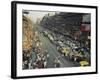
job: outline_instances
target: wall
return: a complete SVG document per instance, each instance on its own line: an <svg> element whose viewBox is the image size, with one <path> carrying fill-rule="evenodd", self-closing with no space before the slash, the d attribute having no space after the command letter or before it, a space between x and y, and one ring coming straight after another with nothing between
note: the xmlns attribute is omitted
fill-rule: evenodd
<svg viewBox="0 0 100 80"><path fill-rule="evenodd" d="M10 64L11 66L11 11L10 13L11 5L10 7L11 0L1 0L0 3L0 80L13 80L10 77L11 68ZM70 76L58 77L44 78L28 79L26 80L42 80L40 79L45 80L57 80L55 79L62 80L100 80L100 69L99 70L99 74L86 75ZM90 5L95 5L99 6L99 8L100 10L100 0L32 0L31 1L43 2L58 3L71 4L75 4ZM98 21L100 21L100 15L98 17L99 18ZM98 26L98 31L100 35L99 29L100 30ZM98 56L99 57L100 57L100 56L100 54L98 54ZM99 39L98 41L100 40L100 36L98 39ZM100 58L99 58L98 61L100 61ZM99 62L99 67L100 67L100 63ZM99 51L98 53L99 53L100 52L100 48ZM99 11L99 15L100 13L100 11ZM97 25L100 26L100 24ZM100 42L98 43L99 45L100 43ZM100 45L97 46L100 47ZM25 1L27 0L23 0Z"/></svg>

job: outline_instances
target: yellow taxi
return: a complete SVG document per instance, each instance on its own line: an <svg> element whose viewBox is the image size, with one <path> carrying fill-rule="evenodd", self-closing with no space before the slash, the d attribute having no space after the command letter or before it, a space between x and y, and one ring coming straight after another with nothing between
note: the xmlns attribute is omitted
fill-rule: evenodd
<svg viewBox="0 0 100 80"><path fill-rule="evenodd" d="M65 47L61 47L57 50L66 56L69 54L69 49Z"/></svg>
<svg viewBox="0 0 100 80"><path fill-rule="evenodd" d="M80 64L80 66L88 66L89 64L89 62L85 60L79 62Z"/></svg>

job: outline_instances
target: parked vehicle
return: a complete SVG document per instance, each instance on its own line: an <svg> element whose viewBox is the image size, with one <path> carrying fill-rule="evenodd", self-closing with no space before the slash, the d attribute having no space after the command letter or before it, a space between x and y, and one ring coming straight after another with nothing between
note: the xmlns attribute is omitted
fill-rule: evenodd
<svg viewBox="0 0 100 80"><path fill-rule="evenodd" d="M79 62L80 64L80 66L89 66L89 62L85 60L83 60Z"/></svg>
<svg viewBox="0 0 100 80"><path fill-rule="evenodd" d="M50 34L48 34L48 38L50 41L54 41L54 39L52 35Z"/></svg>
<svg viewBox="0 0 100 80"><path fill-rule="evenodd" d="M62 54L65 56L67 56L68 55L70 50L66 47L57 47L57 50Z"/></svg>
<svg viewBox="0 0 100 80"><path fill-rule="evenodd" d="M56 40L56 46L63 47L64 45L64 43L62 41L58 40Z"/></svg>
<svg viewBox="0 0 100 80"><path fill-rule="evenodd" d="M48 36L48 32L47 31L43 31L44 36Z"/></svg>
<svg viewBox="0 0 100 80"><path fill-rule="evenodd" d="M79 52L75 51L73 54L73 60L79 62L84 59L84 57L81 52Z"/></svg>

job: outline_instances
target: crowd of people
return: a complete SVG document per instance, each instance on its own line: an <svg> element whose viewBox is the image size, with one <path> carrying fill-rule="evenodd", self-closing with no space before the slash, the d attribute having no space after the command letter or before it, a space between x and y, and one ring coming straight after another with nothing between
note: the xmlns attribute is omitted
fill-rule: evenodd
<svg viewBox="0 0 100 80"><path fill-rule="evenodd" d="M42 50L42 45L40 40L37 40L35 44L37 45L33 47L32 46L31 50L23 50L23 63L22 67L23 65L23 70L28 69L36 69L47 68L49 64L48 63L50 56L49 52L46 50ZM60 67L60 62L58 58L54 58L53 62L54 68L59 67ZM41 45L41 46L40 47L40 45Z"/></svg>
<svg viewBox="0 0 100 80"><path fill-rule="evenodd" d="M60 13L60 14L50 17L45 18L40 22L40 26L44 28L45 29L47 29L50 33L51 34L52 32L52 36L56 38L56 40L52 41L53 45L54 45L54 47L56 42L58 46L58 44L57 42L60 40L61 41L66 45L68 46L66 47L70 47L70 55L69 55L68 54L67 59L68 57L69 56L70 59L70 60L75 61L79 61L80 57L84 57L80 55L83 55L85 53L91 53L89 52L90 50L90 41L88 41L86 40L86 37L90 36L89 35L89 33L84 32L85 33L83 36L83 31L82 33L79 28L80 24L78 24L79 21L81 20L82 16L78 14L77 15L75 14L70 14ZM31 21L26 19L28 18L24 17L23 18L23 36L24 34L23 39L23 45L24 43L23 49L23 53L22 57L23 55L22 66L23 70L28 69L35 69L48 68L49 64L48 62L50 61L50 54L48 50L44 49L42 49L43 47L43 45L40 39L39 40L38 30L33 32L33 30L32 23L28 23ZM53 59L53 68L56 68L61 66L61 63L58 57L57 56ZM73 16L70 19L69 15ZM66 14L67 16L65 20L65 18ZM77 21L78 26L77 24L76 26L75 24L76 24ZM65 22L62 21L67 21L67 23ZM76 46L79 48L77 48L75 49ZM59 46L62 47L60 44ZM68 24L72 23L71 24L71 25ZM28 26L26 25L27 23L28 25ZM68 26L70 27L65 27ZM87 41L87 45L86 42L86 41ZM76 29L77 27L77 31ZM26 43L27 41L27 45ZM77 45L75 46L73 45ZM75 20L76 19L78 20ZM51 22L52 21L54 22ZM71 22L72 21L74 22ZM61 23L62 22L64 23ZM29 25L30 24L32 25ZM75 54L72 54L73 53ZM90 58L89 59L90 61Z"/></svg>

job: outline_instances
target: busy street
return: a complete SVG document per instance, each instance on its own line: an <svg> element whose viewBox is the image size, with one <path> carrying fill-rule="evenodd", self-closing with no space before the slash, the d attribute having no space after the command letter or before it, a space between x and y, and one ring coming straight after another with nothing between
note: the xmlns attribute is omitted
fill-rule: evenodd
<svg viewBox="0 0 100 80"><path fill-rule="evenodd" d="M90 34L89 27L86 31L83 27L84 27L84 25L90 25L90 22L85 22L84 24L81 22L79 22L80 20L82 21L84 16L84 15L87 16L87 14L80 14L76 15L74 12L74 14L70 13L56 13L51 16L49 13L44 15L42 18L42 19L37 18L35 23L34 20L28 17L29 13L25 11L23 13L23 61L23 66L22 64L23 70L28 69L32 69L51 68L55 68L72 67L81 67L90 66L91 64L91 60L90 62L91 57L90 50ZM63 20L66 18L61 18L66 15L66 17L67 15L66 20ZM67 21L65 24L65 22L61 22L62 20ZM66 28L65 26L70 26ZM71 20L74 20L72 23ZM34 10L33 12L35 13ZM68 18L70 17L71 19ZM75 21L76 19L76 23Z"/></svg>

